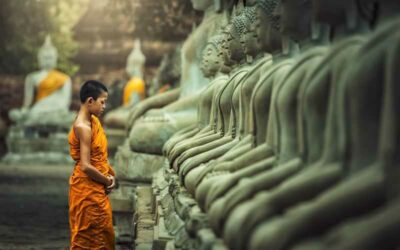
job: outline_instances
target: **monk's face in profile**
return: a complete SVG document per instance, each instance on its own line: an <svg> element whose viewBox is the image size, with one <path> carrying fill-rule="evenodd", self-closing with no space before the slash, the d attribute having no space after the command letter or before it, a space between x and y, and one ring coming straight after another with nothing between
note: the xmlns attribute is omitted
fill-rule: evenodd
<svg viewBox="0 0 400 250"><path fill-rule="evenodd" d="M106 107L106 102L108 97L108 93L104 91L103 91L97 99L95 101L93 98L89 98L88 101L88 107L91 114L93 114L98 117L103 113Z"/></svg>

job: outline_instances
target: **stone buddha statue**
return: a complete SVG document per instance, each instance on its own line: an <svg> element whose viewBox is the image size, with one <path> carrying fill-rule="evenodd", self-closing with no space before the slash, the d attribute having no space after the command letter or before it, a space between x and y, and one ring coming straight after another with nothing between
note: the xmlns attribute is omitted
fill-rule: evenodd
<svg viewBox="0 0 400 250"><path fill-rule="evenodd" d="M205 12L203 20L199 27L197 27L185 42L182 49L182 66L180 96L178 100L158 110L153 110L147 113L143 119L134 123L130 131L130 146L133 151L144 153L157 154L162 154L162 148L165 142L176 132L185 127L192 125L196 122L196 108L200 94L199 93L209 82L202 74L200 68L201 54L209 37L215 34L222 24L223 14L218 13L213 9L214 1L208 0L193 0L192 2L195 9Z"/></svg>
<svg viewBox="0 0 400 250"><path fill-rule="evenodd" d="M141 50L140 40L135 40L133 48L127 59L126 71L130 78L130 79L125 85L123 89L122 101L122 105L118 108L107 113L104 118L104 122L107 127L112 128L116 128L125 129L126 125L128 121L129 113L133 106L137 104L141 101L145 99L145 84L143 80L143 73L145 61L145 57Z"/></svg>
<svg viewBox="0 0 400 250"><path fill-rule="evenodd" d="M23 105L20 109L16 109L10 110L9 115L10 119L20 125L51 124L56 124L67 123L66 119L73 120L73 114L69 112L69 108L71 101L71 80L69 76L55 69L57 64L57 50L53 45L50 36L47 36L44 43L38 53L38 59L40 70L29 74L25 80L24 96Z"/></svg>
<svg viewBox="0 0 400 250"><path fill-rule="evenodd" d="M398 89L394 87L398 74L393 63L398 60L398 46L392 46L399 43L400 36L393 34L393 30L398 27L399 18L382 23L378 22L378 28L356 54L348 56L352 58L347 65L351 65L353 58L362 63L349 68L339 83L337 94L339 110L338 115L339 125L346 133L341 133L340 152L345 155L345 160L342 165L342 175L346 177L338 184L311 201L290 210L285 216L269 221L269 225L274 227L273 232L264 224L258 228L253 238L254 249L261 247L271 247L275 249L282 249L294 244L305 237L317 237L328 230L332 229L320 242L316 241L309 242L295 249L303 249L307 246L311 249L372 249L376 248L393 249L397 246L399 242L396 236L400 223L393 214L398 207L398 174L396 153L399 148L397 126L398 122L395 113L397 109L394 96L398 94ZM393 17L393 12L398 17L400 6L397 1L379 1L380 16ZM282 241L272 240L272 234L277 235L284 231L286 236ZM362 23L357 16L352 16L352 25L356 21ZM352 8L349 3L341 3L348 8ZM391 10L385 12L386 7Z"/></svg>
<svg viewBox="0 0 400 250"><path fill-rule="evenodd" d="M174 134L164 145L164 155L169 155L173 147L178 143L189 138L195 137L199 134L203 134L213 130L213 124L216 118L215 109L215 103L213 103L213 96L217 88L227 80L227 75L223 72L227 72L226 68L225 66L225 71L220 69L223 65L223 59L221 51L225 36L221 34L211 37L206 47L203 52L203 59L201 63L201 68L204 75L212 81L210 83L206 88L201 94L201 95L198 107L198 121L194 126L186 128Z"/></svg>
<svg viewBox="0 0 400 250"><path fill-rule="evenodd" d="M201 140L191 140L186 144L177 145L175 149L171 152L171 156L170 160L175 168L188 159L205 152L209 149L217 147L233 140L232 134L233 124L230 119L233 118L232 103L231 103L233 91L239 78L243 77L246 72L246 68L242 67L238 67L233 71L229 73L229 78L214 95L217 113L213 131L209 135L205 135ZM244 54L239 39L239 33L234 33L234 36L231 36L236 29L241 27L242 17L238 16L233 18L234 22L226 27L227 34L228 36L225 50L227 51L225 61L225 65L232 67L232 63L239 63L241 65L245 65ZM212 157L209 153L207 156ZM203 134L198 135L202 136Z"/></svg>

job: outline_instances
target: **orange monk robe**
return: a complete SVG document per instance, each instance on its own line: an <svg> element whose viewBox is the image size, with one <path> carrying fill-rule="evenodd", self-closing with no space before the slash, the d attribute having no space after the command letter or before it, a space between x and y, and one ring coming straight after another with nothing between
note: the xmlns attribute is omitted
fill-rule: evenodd
<svg viewBox="0 0 400 250"><path fill-rule="evenodd" d="M135 77L132 77L129 82L125 85L123 93L123 105L125 105L129 104L131 98L133 93L137 93L139 96L141 100L145 99L145 84L143 80L139 78Z"/></svg>
<svg viewBox="0 0 400 250"><path fill-rule="evenodd" d="M45 98L61 88L65 83L69 77L65 74L61 72L56 70L51 70L48 74L45 79L42 80L37 88L36 96L35 98L35 102L40 101L40 100Z"/></svg>
<svg viewBox="0 0 400 250"><path fill-rule="evenodd" d="M71 129L68 140L70 145L70 155L76 162L75 167L69 181L70 186L69 195L69 219L71 235L71 244L70 249L115 249L115 239L112 221L112 211L109 199L105 192L104 185L94 181L83 172L80 168L80 144L75 134L73 129ZM96 167L100 172L106 176L111 175L115 176L114 169L108 164L107 155L107 140L103 129L97 117L91 116L91 124L92 134L90 159L92 166Z"/></svg>

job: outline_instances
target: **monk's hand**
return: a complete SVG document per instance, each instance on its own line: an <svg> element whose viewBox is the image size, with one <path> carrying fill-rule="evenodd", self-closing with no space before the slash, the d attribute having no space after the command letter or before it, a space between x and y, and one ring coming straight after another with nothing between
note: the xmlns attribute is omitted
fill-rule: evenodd
<svg viewBox="0 0 400 250"><path fill-rule="evenodd" d="M111 175L110 174L107 178L109 179L111 184L107 186L105 190L107 195L108 194L114 189L114 188L116 184L115 179L115 177Z"/></svg>

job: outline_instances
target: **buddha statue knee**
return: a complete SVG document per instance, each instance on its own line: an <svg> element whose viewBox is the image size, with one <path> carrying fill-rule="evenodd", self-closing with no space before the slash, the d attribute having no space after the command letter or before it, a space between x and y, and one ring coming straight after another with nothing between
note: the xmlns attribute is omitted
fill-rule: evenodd
<svg viewBox="0 0 400 250"><path fill-rule="evenodd" d="M161 154L163 145L174 133L187 126L194 124L196 121L196 107L199 97L198 92L204 88L209 82L205 79L200 70L200 54L206 43L209 37L215 34L222 22L223 14L217 13L211 7L214 2L210 0L205 1L193 1L193 5L200 9L207 12L200 26L191 34L183 46L182 51L182 61L181 88L180 97L178 101L163 108L161 112L154 113L154 116L161 117L163 121L152 121L151 115L148 111L147 122L141 121L135 123L130 132L129 138L131 149L138 152Z"/></svg>
<svg viewBox="0 0 400 250"><path fill-rule="evenodd" d="M72 86L70 77L63 73L55 69L57 64L57 50L53 45L49 36L47 36L45 41L38 53L38 59L40 70L29 74L25 80L24 96L23 105L20 109L14 109L10 110L9 115L10 119L20 125L27 125L50 124L54 125L61 124L65 124L69 119L73 121L73 114L69 112L69 108L71 100L71 90Z"/></svg>

